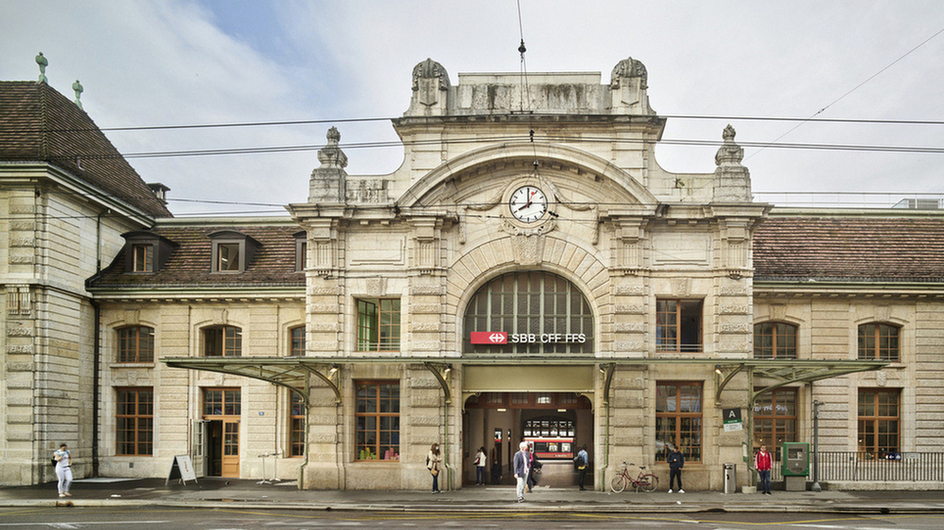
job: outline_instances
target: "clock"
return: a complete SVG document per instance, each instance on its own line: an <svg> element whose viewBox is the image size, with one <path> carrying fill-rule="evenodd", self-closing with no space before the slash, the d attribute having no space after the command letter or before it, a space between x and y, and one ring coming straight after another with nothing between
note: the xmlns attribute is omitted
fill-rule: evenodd
<svg viewBox="0 0 944 530"><path fill-rule="evenodd" d="M526 185L520 187L513 192L509 201L509 207L512 215L518 220L524 223L532 223L541 219L547 211L548 207L548 201L547 197L543 191L535 186Z"/></svg>

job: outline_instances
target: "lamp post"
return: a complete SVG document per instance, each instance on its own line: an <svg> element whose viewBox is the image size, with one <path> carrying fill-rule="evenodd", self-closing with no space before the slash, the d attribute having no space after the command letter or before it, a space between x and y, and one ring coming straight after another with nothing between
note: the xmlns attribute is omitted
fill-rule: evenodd
<svg viewBox="0 0 944 530"><path fill-rule="evenodd" d="M817 400L814 400L813 405L814 409L813 414L813 483L810 489L815 492L821 492L822 490L818 480L818 425L819 407L823 404Z"/></svg>

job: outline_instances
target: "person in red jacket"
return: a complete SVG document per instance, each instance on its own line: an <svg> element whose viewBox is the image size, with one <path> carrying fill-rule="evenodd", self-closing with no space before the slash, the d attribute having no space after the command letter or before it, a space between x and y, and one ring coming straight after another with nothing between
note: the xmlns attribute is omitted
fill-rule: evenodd
<svg viewBox="0 0 944 530"><path fill-rule="evenodd" d="M765 445L761 445L759 452L756 454L755 458L754 467L758 472L760 480L759 488L762 494L770 495L770 478L772 463L772 458Z"/></svg>

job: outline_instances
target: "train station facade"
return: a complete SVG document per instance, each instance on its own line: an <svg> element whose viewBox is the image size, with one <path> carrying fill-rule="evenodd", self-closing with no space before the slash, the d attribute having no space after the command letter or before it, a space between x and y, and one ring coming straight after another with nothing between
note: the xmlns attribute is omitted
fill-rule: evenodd
<svg viewBox="0 0 944 530"><path fill-rule="evenodd" d="M50 480L46 446L61 440L83 449L76 460L81 474L121 477L165 476L176 455L187 454L199 476L296 479L304 489L428 489L426 454L437 443L444 453L443 488L458 489L476 481L472 461L481 446L509 484L508 464L521 439L530 442L544 463L542 480L549 485L574 485L573 456L585 444L590 455L594 488L602 489L626 461L646 466L667 481L666 450L677 446L685 456L686 490L721 489L725 463L737 463L740 484L750 481L743 457L762 445L812 441L813 402L820 403L819 447L885 457L913 452L942 452L944 349L944 215L926 210L787 210L755 201L734 128L721 129L712 173L673 174L661 168L654 156L666 122L649 105L647 71L632 57L615 65L606 83L600 73L529 74L526 86L518 74L460 74L455 85L444 67L431 59L415 65L410 108L392 123L404 144L404 163L390 175L349 175L340 133L332 127L311 176L308 200L286 206L291 217L175 219L153 213L107 227L108 246L90 245L106 260L76 289L78 381L72 394L14 377L13 356L73 359L51 341L11 330L36 325L37 314L7 315L5 395L30 395L32 439L28 450L12 451L13 418L6 419L7 447L0 457L4 483ZM75 410L75 417L51 418L58 405L43 396ZM22 289L6 283L7 308ZM33 470L15 476L18 464Z"/></svg>

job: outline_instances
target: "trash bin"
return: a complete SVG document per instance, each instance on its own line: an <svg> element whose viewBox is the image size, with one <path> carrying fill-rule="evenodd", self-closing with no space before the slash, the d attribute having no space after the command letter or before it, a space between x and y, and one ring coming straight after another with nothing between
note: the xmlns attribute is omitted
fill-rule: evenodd
<svg viewBox="0 0 944 530"><path fill-rule="evenodd" d="M723 464L724 470L724 494L731 494L736 493L737 489L736 478L736 464L730 463Z"/></svg>

